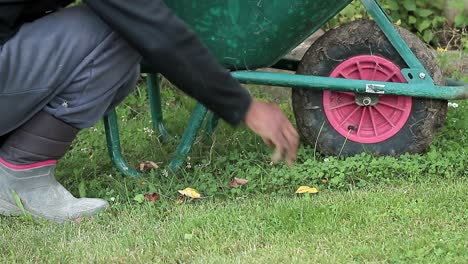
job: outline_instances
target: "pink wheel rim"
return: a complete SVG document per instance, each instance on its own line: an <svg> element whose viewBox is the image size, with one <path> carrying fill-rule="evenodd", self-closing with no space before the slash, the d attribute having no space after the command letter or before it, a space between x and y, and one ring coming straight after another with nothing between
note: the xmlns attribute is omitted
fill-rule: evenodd
<svg viewBox="0 0 468 264"><path fill-rule="evenodd" d="M338 133L352 141L360 143L370 144L382 142L396 135L404 126L408 120L412 109L412 98L406 96L378 95L378 103L374 105L364 106L356 104L356 94L348 92L343 92L323 91L323 105L326 116L331 125ZM388 82L406 82L400 68L392 62L382 57L370 55L363 55L348 59L337 66L335 70L331 73L330 77L351 79L370 80Z"/></svg>

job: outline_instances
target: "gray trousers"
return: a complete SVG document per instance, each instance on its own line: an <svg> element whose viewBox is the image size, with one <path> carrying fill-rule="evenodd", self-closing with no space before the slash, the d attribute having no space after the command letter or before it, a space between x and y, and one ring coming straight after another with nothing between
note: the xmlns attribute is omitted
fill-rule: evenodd
<svg viewBox="0 0 468 264"><path fill-rule="evenodd" d="M84 128L92 126L110 109L114 107L124 99L132 90L138 79L141 56L84 5L61 10L30 23L23 25L15 36L3 45L0 45L0 136L13 131L40 111L44 111L77 128Z"/></svg>

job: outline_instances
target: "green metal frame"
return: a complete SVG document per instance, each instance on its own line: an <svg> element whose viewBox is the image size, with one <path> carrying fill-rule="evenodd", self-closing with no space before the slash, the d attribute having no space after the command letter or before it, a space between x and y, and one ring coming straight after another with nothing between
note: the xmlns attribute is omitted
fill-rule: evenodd
<svg viewBox="0 0 468 264"><path fill-rule="evenodd" d="M193 111L187 127L177 148L174 156L168 167L169 172L175 172L184 163L186 158L190 152L207 113L207 109L198 102ZM118 171L125 175L134 177L142 175L128 164L122 153L120 142L118 121L115 109L107 114L104 118L104 122L107 142L108 152L114 164ZM159 132L161 138L166 139L169 137L169 133L165 127L163 119L163 114L161 105L160 88L157 74L149 74L148 77L149 100L153 125ZM217 117L212 115L208 124L215 124ZM209 129L213 130L215 125Z"/></svg>
<svg viewBox="0 0 468 264"><path fill-rule="evenodd" d="M367 11L376 22L381 29L406 63L411 69L418 69L426 74L426 78L427 82L433 81L427 72L424 67L398 33L390 19L376 0L361 0ZM409 79L408 82L412 82L412 79Z"/></svg>
<svg viewBox="0 0 468 264"><path fill-rule="evenodd" d="M122 154L120 142L119 131L117 117L115 110L113 110L104 117L104 121L108 151L109 154L116 168L123 174L127 176L131 176L135 177L141 174L130 166L125 159Z"/></svg>
<svg viewBox="0 0 468 264"><path fill-rule="evenodd" d="M256 72L242 71L231 74L242 83L251 84L267 85L283 87L303 88L310 89L319 89L360 93L388 94L393 95L403 95L417 97L452 100L467 99L468 91L468 86L438 86L433 84L429 85L424 82L406 83L393 83L344 79L303 75L294 75L282 73L262 72Z"/></svg>
<svg viewBox="0 0 468 264"><path fill-rule="evenodd" d="M165 126L163 119L162 105L160 89L160 76L157 74L149 73L147 77L147 81L148 95L150 102L150 111L152 119L153 126L155 130L159 131L159 135L162 140L166 139L170 136L168 131Z"/></svg>
<svg viewBox="0 0 468 264"><path fill-rule="evenodd" d="M387 94L440 99L468 99L468 89L467 84L451 81L447 82L452 86L441 86L435 85L431 77L423 66L401 37L391 21L376 0L361 0L367 11L376 22L409 67L401 70L408 83L393 83L358 80L353 80L291 74L253 71L243 71L233 72L232 76L243 83L299 88L344 91L359 93ZM189 153L207 115L207 109L198 102L195 108L173 158L168 167L168 171L176 171L184 162ZM119 138L117 118L114 110L104 118L107 142L109 153L115 165L120 172L128 176L140 176L138 172L129 166L122 155ZM164 125L158 74L150 73L148 77L148 89L151 115L154 127L159 132L162 139L169 138L169 133ZM271 67L295 71L300 61L284 58ZM212 113L209 113L205 127L205 132L209 135L213 133L218 123L218 117Z"/></svg>

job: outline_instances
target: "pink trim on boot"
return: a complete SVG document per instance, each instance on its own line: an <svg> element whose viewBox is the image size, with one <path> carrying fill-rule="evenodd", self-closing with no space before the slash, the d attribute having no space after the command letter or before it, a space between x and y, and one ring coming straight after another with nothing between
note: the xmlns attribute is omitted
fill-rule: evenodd
<svg viewBox="0 0 468 264"><path fill-rule="evenodd" d="M35 163L27 165L18 165L12 164L6 161L2 158L0 156L0 163L2 164L8 168L16 170L24 170L35 169L41 167L49 166L54 165L57 163L57 160L51 160L40 162Z"/></svg>

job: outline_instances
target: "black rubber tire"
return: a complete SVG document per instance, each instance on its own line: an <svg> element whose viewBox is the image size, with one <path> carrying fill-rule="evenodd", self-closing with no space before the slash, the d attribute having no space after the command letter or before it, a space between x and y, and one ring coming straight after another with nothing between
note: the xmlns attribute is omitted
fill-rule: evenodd
<svg viewBox="0 0 468 264"><path fill-rule="evenodd" d="M412 111L408 120L404 126L397 134L383 142L372 144L357 143L346 139L333 128L328 121L323 109L323 91L300 89L292 89L292 102L298 128L303 141L310 146L316 146L319 152L326 155L337 155L350 156L364 152L379 155L389 155L396 156L405 153L420 153L425 151L431 143L435 132L438 128L442 127L446 117L448 101L418 98L413 98L413 104ZM297 72L299 74L322 76L329 76L338 65L345 60L358 55L377 55L391 61L402 68L407 68L406 64L376 24L372 21L361 20L352 22L333 30L329 31L313 44L303 58ZM431 75L436 84L444 84L443 77L433 54L418 37L406 30L396 27L402 37Z"/></svg>

